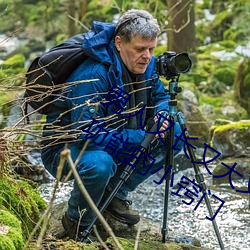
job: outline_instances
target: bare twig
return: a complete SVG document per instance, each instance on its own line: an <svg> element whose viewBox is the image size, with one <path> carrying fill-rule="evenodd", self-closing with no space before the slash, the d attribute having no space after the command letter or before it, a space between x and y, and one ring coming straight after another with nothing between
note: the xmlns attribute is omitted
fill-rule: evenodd
<svg viewBox="0 0 250 250"><path fill-rule="evenodd" d="M84 196L90 207L95 213L107 232L113 239L115 244L118 248L119 250L123 250L123 248L120 244L113 232L111 228L106 221L96 206L89 194L80 178L79 174L78 174L73 161L71 157L71 154L69 149L64 149L61 153L61 157L67 159L70 167L73 173L74 178L77 183L80 190Z"/></svg>
<svg viewBox="0 0 250 250"><path fill-rule="evenodd" d="M97 238L101 244L104 248L104 249L109 250L109 249L105 243L100 236L96 227L96 225L94 225L93 228L95 234Z"/></svg>
<svg viewBox="0 0 250 250"><path fill-rule="evenodd" d="M134 250L137 250L138 248L139 242L139 238L141 230L141 225L142 223L140 219L139 223L136 237L135 241Z"/></svg>
<svg viewBox="0 0 250 250"><path fill-rule="evenodd" d="M24 247L23 246L23 250L28 249L29 244L36 232L39 228L42 223L43 223L38 239L36 244L38 248L39 246L40 248L42 241L43 237L46 231L47 225L49 221L51 214L52 207L55 199L55 195L59 184L59 181L61 177L64 164L66 159L63 157L61 157L60 160L57 170L56 180L52 195L50 201L46 210L42 216L29 236L29 237Z"/></svg>
<svg viewBox="0 0 250 250"><path fill-rule="evenodd" d="M81 25L79 26L82 26L86 31L90 31L88 30L90 29L81 22L75 18L70 15L68 15L69 18L73 20L77 23Z"/></svg>

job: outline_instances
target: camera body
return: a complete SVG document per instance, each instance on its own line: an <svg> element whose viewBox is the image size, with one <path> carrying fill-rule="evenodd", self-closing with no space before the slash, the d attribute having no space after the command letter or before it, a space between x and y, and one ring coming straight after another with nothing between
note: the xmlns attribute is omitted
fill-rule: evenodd
<svg viewBox="0 0 250 250"><path fill-rule="evenodd" d="M190 58L187 53L183 53L177 54L173 51L169 51L165 52L157 58L156 62L156 66L157 72L160 76L165 76L168 80L178 76L182 73L187 73L190 69L192 65L192 62Z"/></svg>

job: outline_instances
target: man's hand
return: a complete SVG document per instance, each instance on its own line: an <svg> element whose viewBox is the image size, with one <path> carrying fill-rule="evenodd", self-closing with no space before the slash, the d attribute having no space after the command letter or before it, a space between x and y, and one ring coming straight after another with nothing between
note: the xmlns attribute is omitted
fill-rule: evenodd
<svg viewBox="0 0 250 250"><path fill-rule="evenodd" d="M167 130L167 129L170 125L170 124L167 120L163 120L165 121L163 122L160 129L159 130L159 131L163 131ZM161 117L157 114L154 118L154 121L157 122L157 120ZM161 138L165 138L165 133L160 133ZM159 138L159 134L156 134L155 139L158 139Z"/></svg>

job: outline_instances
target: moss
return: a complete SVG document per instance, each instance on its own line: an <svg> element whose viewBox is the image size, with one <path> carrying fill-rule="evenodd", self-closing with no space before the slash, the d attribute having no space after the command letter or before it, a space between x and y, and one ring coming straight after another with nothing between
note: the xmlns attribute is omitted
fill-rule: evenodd
<svg viewBox="0 0 250 250"><path fill-rule="evenodd" d="M0 249L7 250L16 250L16 249L12 240L6 235L1 235L0 233Z"/></svg>
<svg viewBox="0 0 250 250"><path fill-rule="evenodd" d="M1 66L2 69L1 78L5 78L7 76L16 76L11 79L12 84L15 85L17 85L21 84L23 76L17 76L18 74L26 72L25 71L25 56L22 54L16 54L14 55L3 62ZM6 79L2 79L3 82ZM14 84L13 83L14 81L16 83Z"/></svg>
<svg viewBox="0 0 250 250"><path fill-rule="evenodd" d="M199 102L202 103L210 104L211 105L215 107L221 107L224 102L224 100L222 96L217 97L213 97L206 95L201 95L199 98Z"/></svg>
<svg viewBox="0 0 250 250"><path fill-rule="evenodd" d="M237 75L235 79L235 95L237 99L241 106L245 108L247 110L249 117L250 115L250 104L249 100L250 88L250 59L248 58L246 58L240 65L237 71Z"/></svg>
<svg viewBox="0 0 250 250"><path fill-rule="evenodd" d="M1 209L0 212L0 223L11 228L8 229L8 233L5 235L0 235L5 237L0 237L0 249L21 249L24 243L23 237L22 234L21 224L19 220L14 215L9 212L5 210Z"/></svg>
<svg viewBox="0 0 250 250"><path fill-rule="evenodd" d="M224 132L229 130L234 129L240 130L242 129L249 128L250 126L250 121L241 121L233 123L232 123L220 126L219 125L217 126L216 127L214 131L216 133Z"/></svg>
<svg viewBox="0 0 250 250"><path fill-rule="evenodd" d="M10 101L15 99L16 95L17 94L11 91L0 91L0 107L2 111L2 109L4 104L6 104L7 102L11 102ZM10 104L9 106L11 106Z"/></svg>
<svg viewBox="0 0 250 250"><path fill-rule="evenodd" d="M0 209L0 221L6 225L17 229L17 230L21 230L21 224L20 222L16 217L6 210L2 209Z"/></svg>
<svg viewBox="0 0 250 250"><path fill-rule="evenodd" d="M226 144L228 148L227 152L234 152L234 146L232 142L230 142L230 136L227 136L231 133L235 134L235 138L237 138L237 141L247 144L249 142L250 138L250 130L249 130L250 126L250 120L242 120L244 121L233 122L228 124L222 125L215 125L211 128L210 132L211 136L210 146L214 147L215 139L221 143L219 144Z"/></svg>
<svg viewBox="0 0 250 250"><path fill-rule="evenodd" d="M27 238L29 234L33 229L35 224L40 218L40 211L45 209L46 205L45 201L40 197L38 193L31 185L26 182L22 180L15 180L8 176L3 176L0 180L0 205L4 206L7 209L17 217L21 222L23 233L25 238Z"/></svg>
<svg viewBox="0 0 250 250"><path fill-rule="evenodd" d="M25 69L25 56L22 54L16 54L6 60L1 64L0 83L1 85L6 86L4 85L11 86L18 86L22 85L25 80L25 74L26 70Z"/></svg>
<svg viewBox="0 0 250 250"><path fill-rule="evenodd" d="M206 248L198 247L191 245L180 243L171 242L163 243L161 241L149 240L140 240L138 245L138 249L141 250L153 250L151 249L158 250L196 250L203 249L203 250ZM118 238L118 239L124 250L132 250L134 249L135 241L134 239L130 239ZM113 241L110 237L106 242L113 245Z"/></svg>
<svg viewBox="0 0 250 250"><path fill-rule="evenodd" d="M224 41L220 41L218 44L223 47L226 51L230 52L234 51L237 46L237 43L233 40L222 40Z"/></svg>
<svg viewBox="0 0 250 250"><path fill-rule="evenodd" d="M20 68L24 67L25 62L25 58L23 54L17 54L13 56L4 61L4 63L2 65L2 69L9 69L11 67Z"/></svg>
<svg viewBox="0 0 250 250"><path fill-rule="evenodd" d="M11 239L16 249L21 249L24 244L24 240L22 235L22 231L20 230L21 231L16 231L16 229L12 228L11 228L7 236Z"/></svg>
<svg viewBox="0 0 250 250"><path fill-rule="evenodd" d="M214 79L216 79L221 82L229 86L232 86L234 82L235 74L235 70L233 69L231 69L227 67L223 67L219 68L214 71L214 76L213 74Z"/></svg>

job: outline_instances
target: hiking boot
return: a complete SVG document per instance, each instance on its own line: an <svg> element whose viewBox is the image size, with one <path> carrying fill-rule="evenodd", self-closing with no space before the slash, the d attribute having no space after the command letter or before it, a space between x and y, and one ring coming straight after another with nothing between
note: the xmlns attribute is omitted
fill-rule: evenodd
<svg viewBox="0 0 250 250"><path fill-rule="evenodd" d="M93 242L98 241L97 237L93 236L94 235L90 233L88 237L84 238L83 235L83 233L87 227L84 227L79 225L74 221L67 216L66 212L62 218L62 224L64 228L66 235L65 233L65 237L68 236L69 238L74 240L78 242L82 242L89 243Z"/></svg>
<svg viewBox="0 0 250 250"><path fill-rule="evenodd" d="M137 224L140 220L140 217L138 213L130 208L131 204L132 206L132 201L126 200L122 200L115 197L113 199L108 206L105 211L117 220L121 222L126 224L131 225Z"/></svg>

